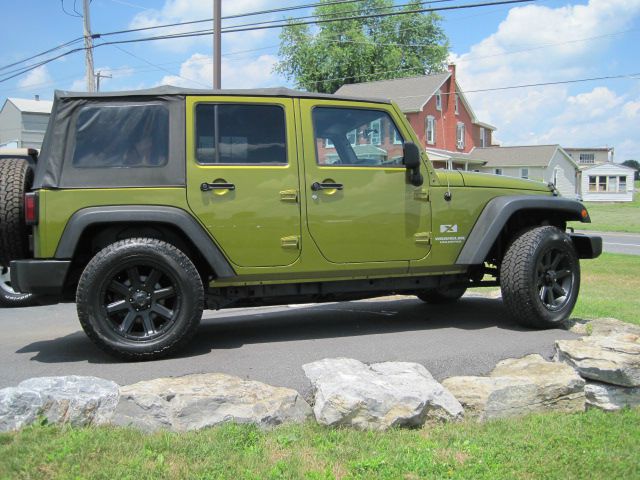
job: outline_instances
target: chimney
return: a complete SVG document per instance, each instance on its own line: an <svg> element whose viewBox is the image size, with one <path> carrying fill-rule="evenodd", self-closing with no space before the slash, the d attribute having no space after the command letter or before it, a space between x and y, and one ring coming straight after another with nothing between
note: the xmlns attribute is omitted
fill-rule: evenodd
<svg viewBox="0 0 640 480"><path fill-rule="evenodd" d="M36 101L39 101L40 99L40 97L37 93L34 97Z"/></svg>

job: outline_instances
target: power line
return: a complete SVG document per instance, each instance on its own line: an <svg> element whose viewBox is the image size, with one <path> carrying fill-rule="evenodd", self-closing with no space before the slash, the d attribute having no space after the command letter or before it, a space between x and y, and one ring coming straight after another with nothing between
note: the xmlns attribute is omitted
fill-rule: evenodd
<svg viewBox="0 0 640 480"><path fill-rule="evenodd" d="M83 37L79 37L65 43L52 48L42 52L23 59L7 65L0 67L0 71L1 71L36 58L71 45L80 41L83 40Z"/></svg>
<svg viewBox="0 0 640 480"><path fill-rule="evenodd" d="M78 13L79 12L74 13L76 14L70 13L65 9L64 2L64 0L60 0L61 2L61 7L63 12L67 15L71 17L81 18L83 16ZM75 2L74 4L74 11L75 9Z"/></svg>

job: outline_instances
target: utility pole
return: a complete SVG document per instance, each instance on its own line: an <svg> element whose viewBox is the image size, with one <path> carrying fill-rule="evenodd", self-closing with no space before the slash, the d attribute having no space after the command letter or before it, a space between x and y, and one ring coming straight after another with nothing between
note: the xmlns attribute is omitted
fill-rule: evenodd
<svg viewBox="0 0 640 480"><path fill-rule="evenodd" d="M89 0L83 0L83 25L85 49L86 78L87 84L87 92L95 92L94 72L93 53L93 44L91 35L90 20L90 15Z"/></svg>
<svg viewBox="0 0 640 480"><path fill-rule="evenodd" d="M221 0L213 0L213 78L213 89L221 89Z"/></svg>
<svg viewBox="0 0 640 480"><path fill-rule="evenodd" d="M101 71L98 71L96 74L96 79L97 83L96 90L98 93L100 90L100 82L101 78L109 78L109 79L113 78L112 75L104 74L103 75Z"/></svg>

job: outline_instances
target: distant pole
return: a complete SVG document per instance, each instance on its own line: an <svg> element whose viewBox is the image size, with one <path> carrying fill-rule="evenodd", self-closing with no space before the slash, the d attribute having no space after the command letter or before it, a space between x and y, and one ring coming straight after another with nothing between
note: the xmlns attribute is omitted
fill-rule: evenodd
<svg viewBox="0 0 640 480"><path fill-rule="evenodd" d="M214 21L213 34L213 89L221 89L221 0L213 0L213 17Z"/></svg>
<svg viewBox="0 0 640 480"><path fill-rule="evenodd" d="M113 78L112 75L104 74L100 71L99 70L96 74L96 91L99 92L100 92L100 82L101 78L109 78L109 79Z"/></svg>
<svg viewBox="0 0 640 480"><path fill-rule="evenodd" d="M83 25L84 33L85 55L87 90L89 92L95 92L94 70L93 53L93 44L91 34L89 0L83 0Z"/></svg>

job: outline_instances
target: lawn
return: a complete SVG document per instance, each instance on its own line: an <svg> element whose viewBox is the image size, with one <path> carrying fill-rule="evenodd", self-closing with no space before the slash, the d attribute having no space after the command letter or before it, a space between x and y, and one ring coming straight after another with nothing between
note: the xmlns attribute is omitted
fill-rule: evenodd
<svg viewBox="0 0 640 480"><path fill-rule="evenodd" d="M635 324L640 324L640 275L640 256L604 253L598 259L581 261L581 287L577 304L573 313L573 317L586 318L612 317Z"/></svg>
<svg viewBox="0 0 640 480"><path fill-rule="evenodd" d="M612 203L592 202L585 202L585 205L590 215L592 223L586 224L571 221L570 225L577 229L586 230L620 232L640 233L640 192L637 192L633 202ZM636 190L640 190L640 182L636 180L635 184Z"/></svg>
<svg viewBox="0 0 640 480"><path fill-rule="evenodd" d="M484 424L470 423L429 425L419 430L394 430L384 433L324 428L314 424L285 426L264 432L252 426L231 425L183 434L159 433L148 435L127 429L103 428L64 428L45 426L30 427L13 434L0 434L0 478L123 479L335 479L409 479L432 478L489 479L537 478L589 479L636 478L640 477L640 408L608 414L592 410L583 414L565 415L553 414L532 416L517 420L495 421Z"/></svg>

